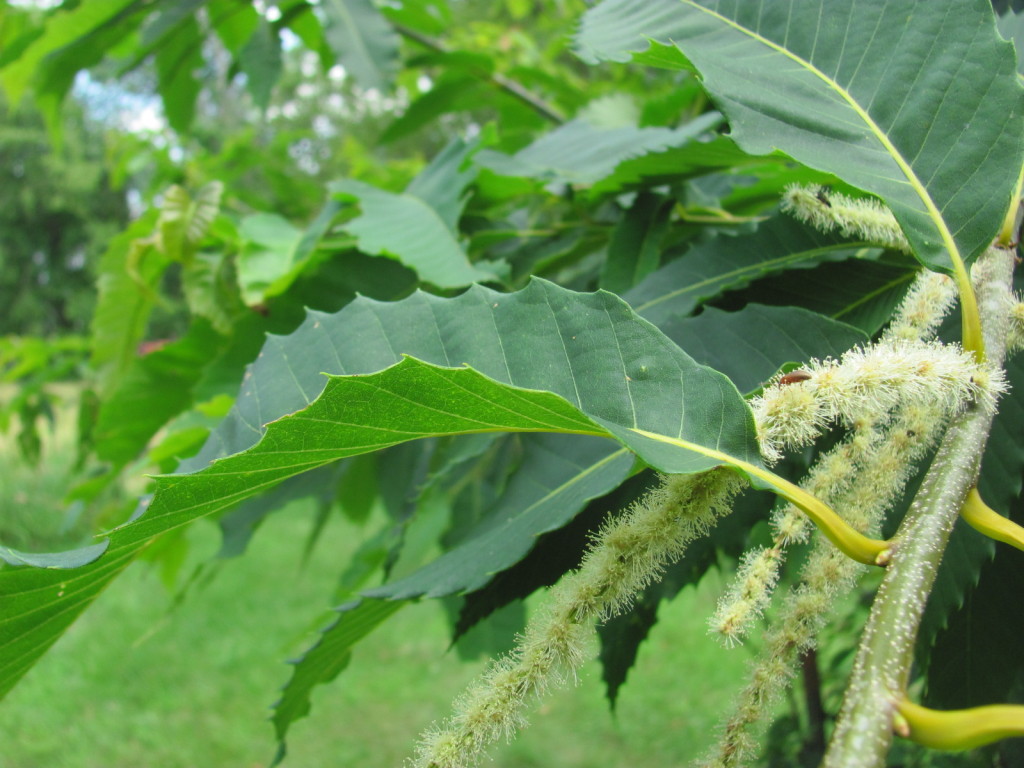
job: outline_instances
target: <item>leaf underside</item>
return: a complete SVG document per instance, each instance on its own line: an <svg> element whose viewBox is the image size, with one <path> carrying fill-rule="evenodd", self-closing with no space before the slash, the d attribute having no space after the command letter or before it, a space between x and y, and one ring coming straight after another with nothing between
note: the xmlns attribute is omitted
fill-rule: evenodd
<svg viewBox="0 0 1024 768"><path fill-rule="evenodd" d="M728 118L735 141L750 154L768 154L778 149L809 167L825 171L883 199L893 211L921 261L932 269L952 270L951 253L969 261L989 245L1004 216L1022 160L1022 90L1016 78L1013 46L999 38L991 21L991 5L985 0L941 4L927 0L855 0L839 4L812 0L608 0L585 14L576 43L585 60L629 61L632 52L657 53L659 65L672 60L649 41L675 46L685 55L674 63L695 68L712 99Z"/></svg>
<svg viewBox="0 0 1024 768"><path fill-rule="evenodd" d="M0 621L0 646L6 653L0 672L0 692L6 692L80 612L150 539L207 514L221 511L288 478L339 459L430 436L503 431L548 431L611 437L658 469L671 472L695 472L722 464L722 455L750 463L759 461L750 411L728 378L696 363L656 329L638 319L625 303L610 294L579 294L537 280L524 290L508 296L477 287L452 300L421 294L388 305L361 298L333 316L314 313L288 341L269 342L266 349L282 355L285 367L266 379L250 375L237 405L210 442L214 453L232 444L245 452L218 460L196 474L161 476L148 510L112 534L108 554L62 579L47 571L19 569L0 573L0 593L7 609ZM316 401L316 379L279 375L292 369L287 358L295 349L312 355L318 366L337 372ZM296 412L265 424L280 415L262 407L288 405ZM423 356L428 362L400 356L405 352ZM639 434L636 430L666 436L664 440ZM720 453L708 457L700 446Z"/></svg>

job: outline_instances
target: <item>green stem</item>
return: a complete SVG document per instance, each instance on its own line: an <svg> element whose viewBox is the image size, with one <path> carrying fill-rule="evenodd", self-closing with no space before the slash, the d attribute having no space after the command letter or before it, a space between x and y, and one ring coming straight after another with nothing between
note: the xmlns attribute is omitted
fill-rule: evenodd
<svg viewBox="0 0 1024 768"><path fill-rule="evenodd" d="M896 702L901 700L908 681L918 627L950 533L969 491L975 485L995 410L976 405L955 418L948 429L909 512L893 541L893 554L863 634L843 706L822 768L878 768L883 765L891 744ZM1004 356L1013 261L1012 252L992 249L979 262L976 276L989 363L1000 365Z"/></svg>
<svg viewBox="0 0 1024 768"><path fill-rule="evenodd" d="M888 563L890 555L890 542L872 539L854 529L827 504L806 490L761 466L752 464L729 454L690 442L634 428L633 432L657 441L674 445L717 459L770 487L772 491L800 509L818 527L822 534L847 556L863 564L883 566Z"/></svg>
<svg viewBox="0 0 1024 768"><path fill-rule="evenodd" d="M557 125L565 123L565 118L558 109L540 97L530 91L518 82L499 73L488 72L482 69L472 69L473 74L480 78L489 82L530 107L547 120ZM399 23L392 22L392 27L402 36L438 53L449 53L450 51L442 42Z"/></svg>
<svg viewBox="0 0 1024 768"><path fill-rule="evenodd" d="M1016 248L1016 235L1020 222L1020 205L1022 189L1024 185L1024 166L1022 166L1013 195L997 240L998 246L1006 248Z"/></svg>

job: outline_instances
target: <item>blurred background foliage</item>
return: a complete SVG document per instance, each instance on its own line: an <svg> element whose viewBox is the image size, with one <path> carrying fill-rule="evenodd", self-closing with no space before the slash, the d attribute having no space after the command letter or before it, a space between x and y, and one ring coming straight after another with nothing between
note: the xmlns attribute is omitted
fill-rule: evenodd
<svg viewBox="0 0 1024 768"><path fill-rule="evenodd" d="M359 295L394 302L418 289L455 297L474 279L511 291L538 275L578 290L613 289L638 307L687 288L649 319L674 338L702 338L686 351L755 387L786 362L831 354L878 331L916 272L910 259L841 240L809 243L800 227L778 220L774 206L788 183L838 181L777 156L747 157L726 136L727 128L690 72L611 63L590 67L572 53L572 33L590 4L580 0L319 0L67 0L62 3L0 0L0 458L0 543L26 552L65 549L126 520L149 487L145 474L186 468L230 409L268 334L291 334L312 310L335 313ZM519 437L488 442L431 441L348 462L160 539L130 573L0 708L6 766L266 765L276 736L259 718L285 676L272 663L307 646L329 616L326 609L455 545L482 524L525 463ZM703 637L703 622L721 577L746 545L764 539L764 500L751 505L617 627L603 634L604 680L583 683L613 699L630 672L615 721L599 697L557 697L538 717L539 727L498 758L497 765L675 765L692 756L743 676L745 651L725 652ZM337 700L319 696L312 720L302 725L287 765L393 764L480 663L438 658L449 639L470 660L506 647L532 604L529 595L575 564L593 526L642 490L648 475L587 503L573 526L538 537L538 549L511 573L521 586L446 598L443 612L426 605L388 630ZM820 728L795 696L768 741L768 764L813 764ZM740 312L757 303L803 311L759 341L760 358L731 370L723 351L766 321ZM815 694L834 712L858 625L850 621L821 652L820 665L834 679ZM420 254L425 232L404 225L424 215L455 266L436 273ZM689 698L662 689L689 662L701 692ZM774 267L757 257L780 244L804 243L803 257ZM837 347L793 339L794 327L843 335ZM946 760L906 748L901 765L944 765ZM360 688L378 696L368 716ZM850 615L864 614L859 595L851 595ZM807 466L805 457L786 470L795 478ZM985 754L949 765L988 764Z"/></svg>

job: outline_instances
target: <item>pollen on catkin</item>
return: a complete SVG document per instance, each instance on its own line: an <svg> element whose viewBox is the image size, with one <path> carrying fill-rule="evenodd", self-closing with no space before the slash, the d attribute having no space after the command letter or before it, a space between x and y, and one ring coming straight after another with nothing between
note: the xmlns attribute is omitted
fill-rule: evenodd
<svg viewBox="0 0 1024 768"><path fill-rule="evenodd" d="M703 768L737 768L749 764L759 746L751 731L769 716L789 684L802 652L813 647L837 596L850 590L865 567L846 556L822 537L818 537L801 571L800 583L789 589L775 618L765 635L748 684L739 694L733 713L723 725L718 743L703 759L695 763ZM911 404L896 411L884 422L864 427L861 445L870 448L860 455L858 470L849 486L834 495L821 494L854 527L869 534L878 529L884 515L900 496L917 463L935 443L947 418L936 407Z"/></svg>
<svg viewBox="0 0 1024 768"><path fill-rule="evenodd" d="M941 273L922 270L903 299L892 321L882 335L882 340L926 341L934 337L942 321L952 308L957 295L955 282L948 276Z"/></svg>
<svg viewBox="0 0 1024 768"><path fill-rule="evenodd" d="M1024 303L1018 296L1010 311L1010 318L1007 340L1007 352L1012 353L1016 352L1024 348Z"/></svg>
<svg viewBox="0 0 1024 768"><path fill-rule="evenodd" d="M879 246L911 254L911 249L905 235L890 210L874 199L868 198L854 199L819 185L791 185L784 193L781 204L782 210L826 233L837 231L845 237L858 238Z"/></svg>
<svg viewBox="0 0 1024 768"><path fill-rule="evenodd" d="M720 638L724 645L731 647L741 642L754 621L762 616L779 576L781 561L781 550L777 547L753 549L744 554L730 589L723 595L714 614L709 621L709 629Z"/></svg>
<svg viewBox="0 0 1024 768"><path fill-rule="evenodd" d="M732 647L741 642L756 618L761 615L771 600L772 592L786 557L786 548L793 544L807 541L813 527L803 511L789 502L778 506L772 513L771 525L773 533L772 546L764 551L758 550L760 557L768 559L774 572L771 578L761 574L760 570L751 566L751 573L742 565L709 622L710 634L716 634L726 647ZM874 423L858 422L850 433L835 446L820 456L799 486L809 493L827 502L838 497L849 488L861 466L880 439L881 434Z"/></svg>
<svg viewBox="0 0 1024 768"><path fill-rule="evenodd" d="M831 424L837 422L852 425L861 421L872 422L882 419L897 406L911 404L934 405L951 414L972 401L991 406L1007 386L1001 370L987 367L957 345L938 342L890 339L873 345L852 348L839 359L811 360L802 368L808 377L794 384L771 383L751 403L762 453L768 461L777 461L785 451L808 444Z"/></svg>
<svg viewBox="0 0 1024 768"><path fill-rule="evenodd" d="M679 558L690 541L703 534L729 509L731 499L746 482L733 471L720 468L694 475L671 476L599 531L578 570L565 577L552 589L548 603L530 623L511 653L492 663L484 675L456 700L452 716L444 724L423 734L411 765L415 768L465 768L476 763L490 744L502 738L509 739L526 722L522 712L529 700L542 694L549 686L573 675L591 653L590 646L594 622L614 615L629 606L641 590L661 574L665 566Z"/></svg>

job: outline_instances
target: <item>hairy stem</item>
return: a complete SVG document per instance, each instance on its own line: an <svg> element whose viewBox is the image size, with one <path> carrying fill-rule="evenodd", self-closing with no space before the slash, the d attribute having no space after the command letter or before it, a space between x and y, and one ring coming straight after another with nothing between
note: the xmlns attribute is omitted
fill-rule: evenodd
<svg viewBox="0 0 1024 768"><path fill-rule="evenodd" d="M822 768L877 768L883 765L892 741L892 724L895 707L907 685L919 623L953 525L970 488L974 486L996 409L979 403L956 417L943 438L935 458L910 509L895 538L893 555L864 632L844 702ZM976 266L977 289L989 364L1000 366L1005 352L1013 258L1010 251L991 249Z"/></svg>

